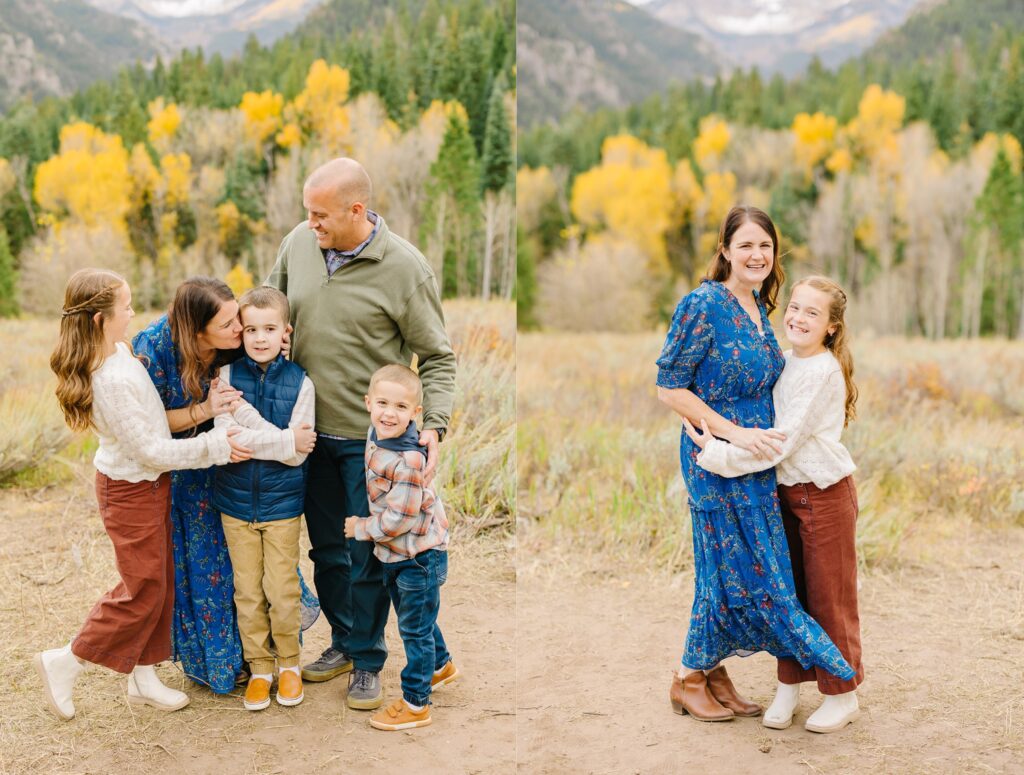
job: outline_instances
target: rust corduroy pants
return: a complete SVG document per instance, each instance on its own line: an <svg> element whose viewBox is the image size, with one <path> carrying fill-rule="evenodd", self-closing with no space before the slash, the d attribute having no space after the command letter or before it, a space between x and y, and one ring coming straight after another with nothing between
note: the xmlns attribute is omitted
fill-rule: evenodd
<svg viewBox="0 0 1024 775"><path fill-rule="evenodd" d="M794 659L778 659L778 680L786 685L816 680L820 692L828 696L855 690L864 679L857 598L857 567L855 547L855 535L858 510L856 490L851 475L823 490L810 483L778 487L782 515L790 552L797 596L805 609L821 626L856 672L854 679L844 681L821 669L803 669Z"/></svg>
<svg viewBox="0 0 1024 775"><path fill-rule="evenodd" d="M72 645L72 652L78 657L123 673L131 672L137 664L150 665L168 659L171 651L171 623L174 599L174 572L169 515L171 499L169 473L164 473L157 480L134 483L112 479L97 471L96 492L100 513L106 530L113 544L116 566L122 580L94 605Z"/></svg>

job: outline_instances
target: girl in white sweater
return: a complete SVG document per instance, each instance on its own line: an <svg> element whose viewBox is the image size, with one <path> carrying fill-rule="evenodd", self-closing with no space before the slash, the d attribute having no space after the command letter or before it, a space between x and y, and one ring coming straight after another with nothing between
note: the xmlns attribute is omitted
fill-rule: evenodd
<svg viewBox="0 0 1024 775"><path fill-rule="evenodd" d="M164 408L146 370L123 341L133 313L128 283L111 271L83 268L68 280L58 342L49 362L57 377L57 397L68 425L76 431L94 428L100 440L95 457L97 499L103 523L113 544L121 582L96 603L76 637L65 647L36 653L34 660L51 710L61 719L71 719L76 712L71 698L74 681L87 663L99 664L128 675L128 702L176 711L190 702L186 694L162 685L152 666L170 657L170 629L174 592L174 576L168 516L170 507L169 470L206 467L245 457L248 451L233 442L223 428L188 439L172 439Z"/></svg>
<svg viewBox="0 0 1024 775"><path fill-rule="evenodd" d="M840 287L827 278L813 275L795 284L784 318L785 333L793 349L785 353L786 365L772 392L776 416L775 429L786 435L777 452L766 458L712 437L703 421L701 435L684 419L687 434L702 450L696 461L704 470L730 478L775 466L782 515L790 550L794 579L799 599L856 670L855 678L845 681L822 670L804 670L794 660L779 659L776 698L764 714L763 725L781 730L791 725L802 681L816 681L825 700L804 725L810 732L835 732L859 717L856 688L863 680L857 597L855 531L858 508L852 473L856 467L840 439L843 428L855 415L856 390L844 318L847 297Z"/></svg>

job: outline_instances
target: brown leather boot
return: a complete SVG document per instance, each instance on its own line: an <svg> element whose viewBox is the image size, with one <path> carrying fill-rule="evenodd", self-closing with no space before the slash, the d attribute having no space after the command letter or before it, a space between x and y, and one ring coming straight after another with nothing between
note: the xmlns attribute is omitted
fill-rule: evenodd
<svg viewBox="0 0 1024 775"><path fill-rule="evenodd" d="M733 711L721 705L714 697L709 690L705 674L701 671L695 671L680 679L678 674L674 674L670 691L670 700L674 711L681 715L689 714L699 721L726 721L735 717Z"/></svg>
<svg viewBox="0 0 1024 775"><path fill-rule="evenodd" d="M761 706L742 697L737 692L723 665L720 665L707 673L707 682L710 692L721 705L733 711L735 715L745 717L757 717L764 711Z"/></svg>

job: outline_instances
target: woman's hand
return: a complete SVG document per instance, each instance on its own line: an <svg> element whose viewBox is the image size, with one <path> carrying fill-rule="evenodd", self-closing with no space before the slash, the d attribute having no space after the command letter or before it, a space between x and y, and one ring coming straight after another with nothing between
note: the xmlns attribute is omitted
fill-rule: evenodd
<svg viewBox="0 0 1024 775"><path fill-rule="evenodd" d="M703 450L713 437L712 436L705 419L701 418L701 429L702 433L698 434L688 419L684 417L682 420L685 432L694 444Z"/></svg>
<svg viewBox="0 0 1024 775"><path fill-rule="evenodd" d="M242 399L242 393L230 385L230 383L222 382L219 377L215 377L211 382L209 393L207 398L202 404L203 411L211 418L234 410Z"/></svg>
<svg viewBox="0 0 1024 775"><path fill-rule="evenodd" d="M228 430L226 434L231 451L230 462L235 463L251 459L252 455L252 451L234 440L233 437L240 433L242 429L236 427Z"/></svg>
<svg viewBox="0 0 1024 775"><path fill-rule="evenodd" d="M295 441L295 448L296 452L309 455L314 449L317 434L310 424L304 422L302 425L292 428Z"/></svg>
<svg viewBox="0 0 1024 775"><path fill-rule="evenodd" d="M786 435L775 429L750 428L736 427L730 434L727 440L731 443L750 452L760 459L770 459L773 454L779 454L782 450L779 442L786 440Z"/></svg>

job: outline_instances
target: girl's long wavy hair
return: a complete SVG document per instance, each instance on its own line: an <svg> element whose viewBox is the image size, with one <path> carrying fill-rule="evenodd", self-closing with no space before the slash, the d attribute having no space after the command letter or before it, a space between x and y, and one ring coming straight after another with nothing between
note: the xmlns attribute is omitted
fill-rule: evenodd
<svg viewBox="0 0 1024 775"><path fill-rule="evenodd" d="M844 427L856 417L855 405L858 397L858 390L853 380L854 364L848 341L848 334L845 322L845 314L847 303L847 296L841 287L829 278L817 274L800 279L792 288L807 285L829 296L829 326L834 326L834 332L826 335L824 342L826 348L830 350L840 365L846 386L846 395Z"/></svg>
<svg viewBox="0 0 1024 775"><path fill-rule="evenodd" d="M212 363L204 361L199 348L198 336L218 313L225 302L234 301L234 296L227 284L216 278L204 276L194 276L184 281L177 289L168 312L168 321L172 338L177 350L182 384L185 394L191 398L193 406L201 402L209 380L213 377L222 359L220 350Z"/></svg>
<svg viewBox="0 0 1024 775"><path fill-rule="evenodd" d="M50 356L50 366L57 378L56 396L68 426L75 431L85 431L93 425L93 403L92 374L100 367L105 359L104 322L112 316L120 288L126 283L120 275L105 269L85 268L74 273L67 282L57 345ZM101 314L99 320L94 319L97 313Z"/></svg>
<svg viewBox="0 0 1024 775"><path fill-rule="evenodd" d="M786 278L779 259L779 238L777 230L773 222L766 212L754 206L735 206L729 212L721 224L717 248L704 278L723 283L731 275L731 265L725 253L735 233L744 223L751 222L759 226L773 239L773 264L769 275L762 283L759 294L760 300L764 303L769 314L776 310L778 294Z"/></svg>

